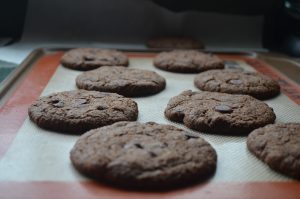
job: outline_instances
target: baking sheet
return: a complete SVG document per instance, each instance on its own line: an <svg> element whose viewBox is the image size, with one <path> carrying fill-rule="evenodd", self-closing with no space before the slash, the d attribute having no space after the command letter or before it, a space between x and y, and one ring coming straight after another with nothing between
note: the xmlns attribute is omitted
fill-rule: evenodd
<svg viewBox="0 0 300 199"><path fill-rule="evenodd" d="M78 138L78 136L72 135L66 135L41 129L28 119L26 111L28 106L32 100L28 99L26 103L22 102L20 106L24 105L23 110L25 119L13 140L0 160L0 190L4 187L1 183L12 182L26 183L19 186L24 187L28 187L28 182L41 183L51 190L54 187L43 184L46 182L51 182L60 187L65 187L60 183L87 183L91 181L78 173L72 166L69 159L69 152ZM239 186L244 184L248 185L258 182L266 183L275 182L288 184L288 182L296 182L292 179L271 170L247 151L245 141L247 137L239 136L225 136L200 133L200 135L213 145L217 152L218 156L218 161L216 173L208 180L208 184L223 187L222 190L226 193L225 186L221 183L235 183ZM167 79L167 86L165 90L158 94L147 97L134 98L139 107L139 114L138 121L143 122L153 121L160 123L171 124L184 129L192 133L198 133L186 128L181 124L174 123L167 120L164 116L163 112L170 98L187 89L198 90L193 84L193 79L196 74L181 74L164 71L155 68L152 64L152 59L154 54L144 53L129 53L130 59L130 67L151 70L155 71ZM55 71L48 83L34 80L28 76L27 84L36 86L42 91L41 96L44 96L54 92L76 89L75 82L76 76L82 72L69 69L59 66L57 67L62 52L48 52L48 54L44 55L38 64L41 76L48 74L53 74L49 71ZM277 116L276 122L299 122L300 110L299 106L282 92L278 97L266 101L274 110ZM249 65L249 61L244 61L237 56L222 56L226 61L227 67L240 67L245 70L252 71L256 68ZM194 188L191 193L198 194L201 190L206 194L206 189L202 187ZM102 187L102 185L97 185L96 188L101 194L108 190ZM19 88L23 93L32 92L27 86L27 90ZM108 195L114 198L116 189ZM13 100L7 106L17 104ZM241 188L235 191L242 191L245 187ZM71 188L78 185L70 184ZM49 59L56 60L50 63ZM41 184L35 185L33 187L41 186ZM28 194L31 189L26 189ZM4 121L0 121L4 127ZM270 187L275 187L273 183ZM19 96L22 94L14 93ZM18 108L13 111L19 111ZM267 184L261 184L262 187ZM295 191L299 189L291 189Z"/></svg>
<svg viewBox="0 0 300 199"><path fill-rule="evenodd" d="M0 173L0 181L60 181L64 182L69 181L87 181L90 180L82 176L75 171L72 166L69 159L69 152L72 147L78 138L78 136L60 134L39 128L27 118L18 132L16 137L7 151L0 161L0 171L5 171ZM209 181L213 183L216 182L255 182L260 181L264 182L277 181L292 181L292 179L272 171L268 167L258 160L247 151L245 141L247 137L237 136L223 136L200 133L202 137L212 144L216 150L218 155L218 159L217 170L215 174ZM174 123L167 120L164 116L163 112L170 98L187 89L198 90L193 84L193 79L196 74L181 74L168 72L157 69L152 65L152 57L134 56L130 56L130 67L151 70L155 71L167 79L167 84L166 89L162 92L153 96L133 98L138 103L139 113L138 121L143 122L153 121L160 123L171 124L184 129L192 133L198 133L184 127L183 125ZM49 82L43 91L41 97L47 95L53 92L63 91L76 89L75 83L75 79L81 72L69 69L59 66ZM266 101L274 110L277 116L276 122L299 122L300 110L298 105L283 94L277 97ZM254 69L243 61L239 60L232 60L227 64L234 67L235 64L247 71L253 71Z"/></svg>

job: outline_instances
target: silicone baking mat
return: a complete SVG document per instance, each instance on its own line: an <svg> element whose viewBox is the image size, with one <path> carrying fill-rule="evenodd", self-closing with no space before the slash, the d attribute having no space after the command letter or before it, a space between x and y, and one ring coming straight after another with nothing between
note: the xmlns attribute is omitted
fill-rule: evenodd
<svg viewBox="0 0 300 199"><path fill-rule="evenodd" d="M119 189L92 181L77 173L72 166L69 159L70 150L79 136L61 134L41 129L29 120L27 114L28 107L36 98L56 92L76 89L75 78L82 72L64 68L58 62L64 52L51 52L43 55L35 62L31 70L17 89L0 111L0 127L1 131L0 144L0 194L5 197L38 198L82 198L100 198L130 198L151 197L160 198L186 198L197 197L218 198L263 197L300 197L300 186L298 182L271 170L247 151L245 136L224 136L201 133L199 134L214 146L218 155L218 160L216 173L208 181L184 188L162 192L140 192ZM138 121L143 122L153 121L159 123L172 124L192 133L196 132L186 128L181 124L170 122L164 116L163 112L170 98L188 89L198 90L193 84L194 74L185 74L173 73L156 69L152 63L155 53L127 53L130 59L130 67L151 70L155 71L167 79L167 85L165 90L155 95L145 97L133 98L138 103L139 111ZM256 59L240 55L219 55L225 60L227 68L238 68L248 71L258 71L273 77L281 84L282 92L279 96L266 101L274 110L277 116L276 122L300 122L300 86L270 66Z"/></svg>

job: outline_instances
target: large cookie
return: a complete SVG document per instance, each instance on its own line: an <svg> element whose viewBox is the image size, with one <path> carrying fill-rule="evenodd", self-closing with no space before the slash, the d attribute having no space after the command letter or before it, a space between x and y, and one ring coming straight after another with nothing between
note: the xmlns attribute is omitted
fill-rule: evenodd
<svg viewBox="0 0 300 199"><path fill-rule="evenodd" d="M136 121L138 114L138 108L136 103L131 99L112 93L103 93L95 91L75 90L73 91L68 91L56 93L50 95L39 99L32 104L29 109L29 116L31 120L41 127L47 129L55 131L73 133L79 134L91 129L112 124L119 121Z"/></svg>
<svg viewBox="0 0 300 199"><path fill-rule="evenodd" d="M257 129L250 133L247 139L247 146L250 151L258 158L267 164L271 168L279 172L295 178L300 179L300 123L287 123L283 124L278 124L268 125L262 128Z"/></svg>
<svg viewBox="0 0 300 199"><path fill-rule="evenodd" d="M134 69L123 67L104 67L106 66L100 68L80 74L76 79L76 84L78 88L89 90L93 90L107 92L114 92L126 96L141 96L153 94L157 93L161 91L165 88L166 84L165 79L156 73L151 71L144 70L138 69Z"/></svg>
<svg viewBox="0 0 300 199"><path fill-rule="evenodd" d="M204 47L204 45L202 43L195 39L187 37L158 37L154 38L151 38L147 43L147 47L151 48L160 49L203 49Z"/></svg>
<svg viewBox="0 0 300 199"><path fill-rule="evenodd" d="M121 52L114 50L110 50L91 48L80 48L76 49L73 49L65 53L61 59L61 64L66 67L73 69L80 70L90 70L95 69L102 66L128 66L129 62L127 56Z"/></svg>
<svg viewBox="0 0 300 199"><path fill-rule="evenodd" d="M218 92L236 94L247 94L259 99L266 99L278 95L280 91L280 87L278 83L274 80L264 75L254 72L246 72L238 70L228 69L223 70L212 70L201 73L196 76L194 80L195 86L204 91Z"/></svg>
<svg viewBox="0 0 300 199"><path fill-rule="evenodd" d="M144 123L134 122L119 122L112 125L92 130L86 133L80 137L71 151L70 156L72 162L76 169L82 173L90 177L120 186L132 187L155 188L163 188L178 185L184 185L189 182L202 180L212 174L216 168L217 155L211 145L201 138L193 136L188 136L186 132L173 126L169 125L158 124L153 122Z"/></svg>
<svg viewBox="0 0 300 199"><path fill-rule="evenodd" d="M176 122L183 122L188 127L195 130L210 133L233 134L241 134L248 133L257 128L274 122L276 117L272 109L265 103L247 95L235 95L223 93L209 92L193 92L190 90L182 92L180 95L171 98L165 110L165 116L169 119Z"/></svg>
<svg viewBox="0 0 300 199"><path fill-rule="evenodd" d="M224 68L224 64L222 60L217 57L216 55L208 54L203 53L195 50L172 50L174 51L167 52L163 52L157 55L154 60L154 64L156 67L167 71L185 73L195 73L202 72L207 70L216 69L222 69Z"/></svg>

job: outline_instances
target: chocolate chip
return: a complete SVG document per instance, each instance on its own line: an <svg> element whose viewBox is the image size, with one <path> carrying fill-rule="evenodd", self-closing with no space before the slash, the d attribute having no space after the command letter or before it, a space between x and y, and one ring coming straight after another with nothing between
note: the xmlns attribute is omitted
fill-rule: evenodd
<svg viewBox="0 0 300 199"><path fill-rule="evenodd" d="M51 102L51 103L54 107L61 108L64 106L64 102L57 99L53 99Z"/></svg>
<svg viewBox="0 0 300 199"><path fill-rule="evenodd" d="M128 143L123 146L124 149L128 149L134 147L141 149L145 149L144 148L140 143L134 143L130 142L132 143Z"/></svg>
<svg viewBox="0 0 300 199"><path fill-rule="evenodd" d="M147 152L151 155L150 156L154 158L155 157L157 157L157 154L151 151L149 151Z"/></svg>
<svg viewBox="0 0 300 199"><path fill-rule="evenodd" d="M85 61L94 61L95 59L95 57L93 56L85 56L83 57Z"/></svg>
<svg viewBox="0 0 300 199"><path fill-rule="evenodd" d="M75 107L82 107L86 106L89 102L88 100L84 99L75 99L74 101Z"/></svg>
<svg viewBox="0 0 300 199"><path fill-rule="evenodd" d="M248 71L247 71L245 72L244 73L244 74L249 75L254 75L256 73Z"/></svg>
<svg viewBox="0 0 300 199"><path fill-rule="evenodd" d="M55 104L59 102L59 100L55 99L50 102L53 104Z"/></svg>
<svg viewBox="0 0 300 199"><path fill-rule="evenodd" d="M239 85L242 84L242 81L239 79L233 79L228 82L235 85Z"/></svg>
<svg viewBox="0 0 300 199"><path fill-rule="evenodd" d="M231 107L226 105L217 105L217 107L216 105L214 109L219 112L222 113L231 113L233 111Z"/></svg>
<svg viewBox="0 0 300 199"><path fill-rule="evenodd" d="M143 149L144 148L141 144L137 143L133 144L138 148Z"/></svg>
<svg viewBox="0 0 300 199"><path fill-rule="evenodd" d="M99 106L98 105L97 110L104 110L108 108L103 106Z"/></svg>
<svg viewBox="0 0 300 199"><path fill-rule="evenodd" d="M52 105L56 107L58 108L60 108L64 107L64 102L63 101L59 101L56 103Z"/></svg>

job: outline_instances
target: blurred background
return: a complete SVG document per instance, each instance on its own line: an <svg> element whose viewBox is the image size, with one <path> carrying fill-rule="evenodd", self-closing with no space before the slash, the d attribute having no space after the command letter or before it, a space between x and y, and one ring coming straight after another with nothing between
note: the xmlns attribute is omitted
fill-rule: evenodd
<svg viewBox="0 0 300 199"><path fill-rule="evenodd" d="M144 49L147 39L158 36L186 36L195 38L203 42L208 50L216 50L271 51L282 52L294 56L300 56L299 29L299 0L254 0L250 1L232 0L221 1L217 0L188 0L182 1L174 0L65 0L1 0L0 5L0 18L1 22L0 31L0 46L11 46L17 48L19 54L21 49L31 49L37 47L67 47L82 46L112 47L136 49Z"/></svg>

